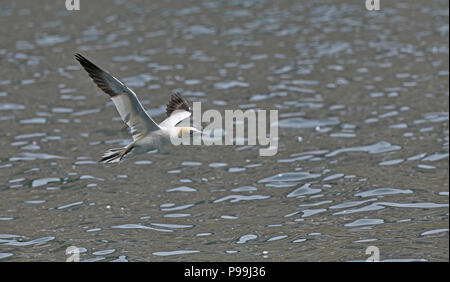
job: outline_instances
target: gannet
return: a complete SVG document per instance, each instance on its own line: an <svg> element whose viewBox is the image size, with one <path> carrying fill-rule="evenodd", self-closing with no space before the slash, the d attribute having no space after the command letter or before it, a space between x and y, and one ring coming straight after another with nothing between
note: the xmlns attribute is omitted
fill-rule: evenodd
<svg viewBox="0 0 450 282"><path fill-rule="evenodd" d="M104 92L109 95L122 119L130 129L133 139L131 143L122 148L115 148L107 150L99 162L104 163L118 163L124 159L128 159L155 149L159 149L163 146L171 143L171 138L180 138L191 135L196 132L203 134L201 131L193 127L176 127L180 122L191 116L191 108L185 99L177 92L171 94L170 100L166 108L167 118L158 125L147 113L134 92L120 81L91 62L80 54L78 53L74 56L87 72L97 86Z"/></svg>

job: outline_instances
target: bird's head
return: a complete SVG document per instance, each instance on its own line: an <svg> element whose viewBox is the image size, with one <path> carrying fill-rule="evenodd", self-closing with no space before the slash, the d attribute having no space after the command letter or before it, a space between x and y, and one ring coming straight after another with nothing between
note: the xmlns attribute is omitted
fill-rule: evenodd
<svg viewBox="0 0 450 282"><path fill-rule="evenodd" d="M199 133L205 135L203 132L193 127L180 127L178 131L178 136L179 138L187 136L192 136L196 133Z"/></svg>

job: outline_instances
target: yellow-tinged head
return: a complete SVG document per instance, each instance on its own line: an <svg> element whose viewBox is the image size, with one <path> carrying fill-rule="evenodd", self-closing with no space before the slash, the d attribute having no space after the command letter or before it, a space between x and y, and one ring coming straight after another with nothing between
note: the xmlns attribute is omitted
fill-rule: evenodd
<svg viewBox="0 0 450 282"><path fill-rule="evenodd" d="M178 130L178 136L179 138L187 136L194 136L192 135L196 132L203 134L205 134L204 133L197 129L193 127L179 127Z"/></svg>

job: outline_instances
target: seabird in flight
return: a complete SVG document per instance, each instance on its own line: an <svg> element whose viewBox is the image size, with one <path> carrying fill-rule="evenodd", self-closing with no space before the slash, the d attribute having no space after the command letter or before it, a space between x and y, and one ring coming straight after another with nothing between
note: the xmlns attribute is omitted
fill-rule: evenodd
<svg viewBox="0 0 450 282"><path fill-rule="evenodd" d="M176 127L180 122L191 116L191 110L189 105L185 99L178 93L172 94L166 108L167 118L158 125L147 113L134 92L120 81L91 62L80 54L76 53L75 57L100 89L110 96L122 119L131 130L133 141L125 147L111 149L105 152L100 162L105 163L117 163L121 161L152 150L158 149L162 146L171 143L171 138L180 138L191 135L195 132L203 133L194 127Z"/></svg>

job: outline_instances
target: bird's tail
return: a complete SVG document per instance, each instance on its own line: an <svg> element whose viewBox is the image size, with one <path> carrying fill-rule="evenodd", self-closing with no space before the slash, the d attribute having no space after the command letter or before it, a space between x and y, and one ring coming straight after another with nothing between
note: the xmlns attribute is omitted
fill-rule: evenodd
<svg viewBox="0 0 450 282"><path fill-rule="evenodd" d="M101 160L98 162L105 163L118 163L122 160L125 155L131 151L132 147L125 147L121 148L116 148L107 150L103 155Z"/></svg>

